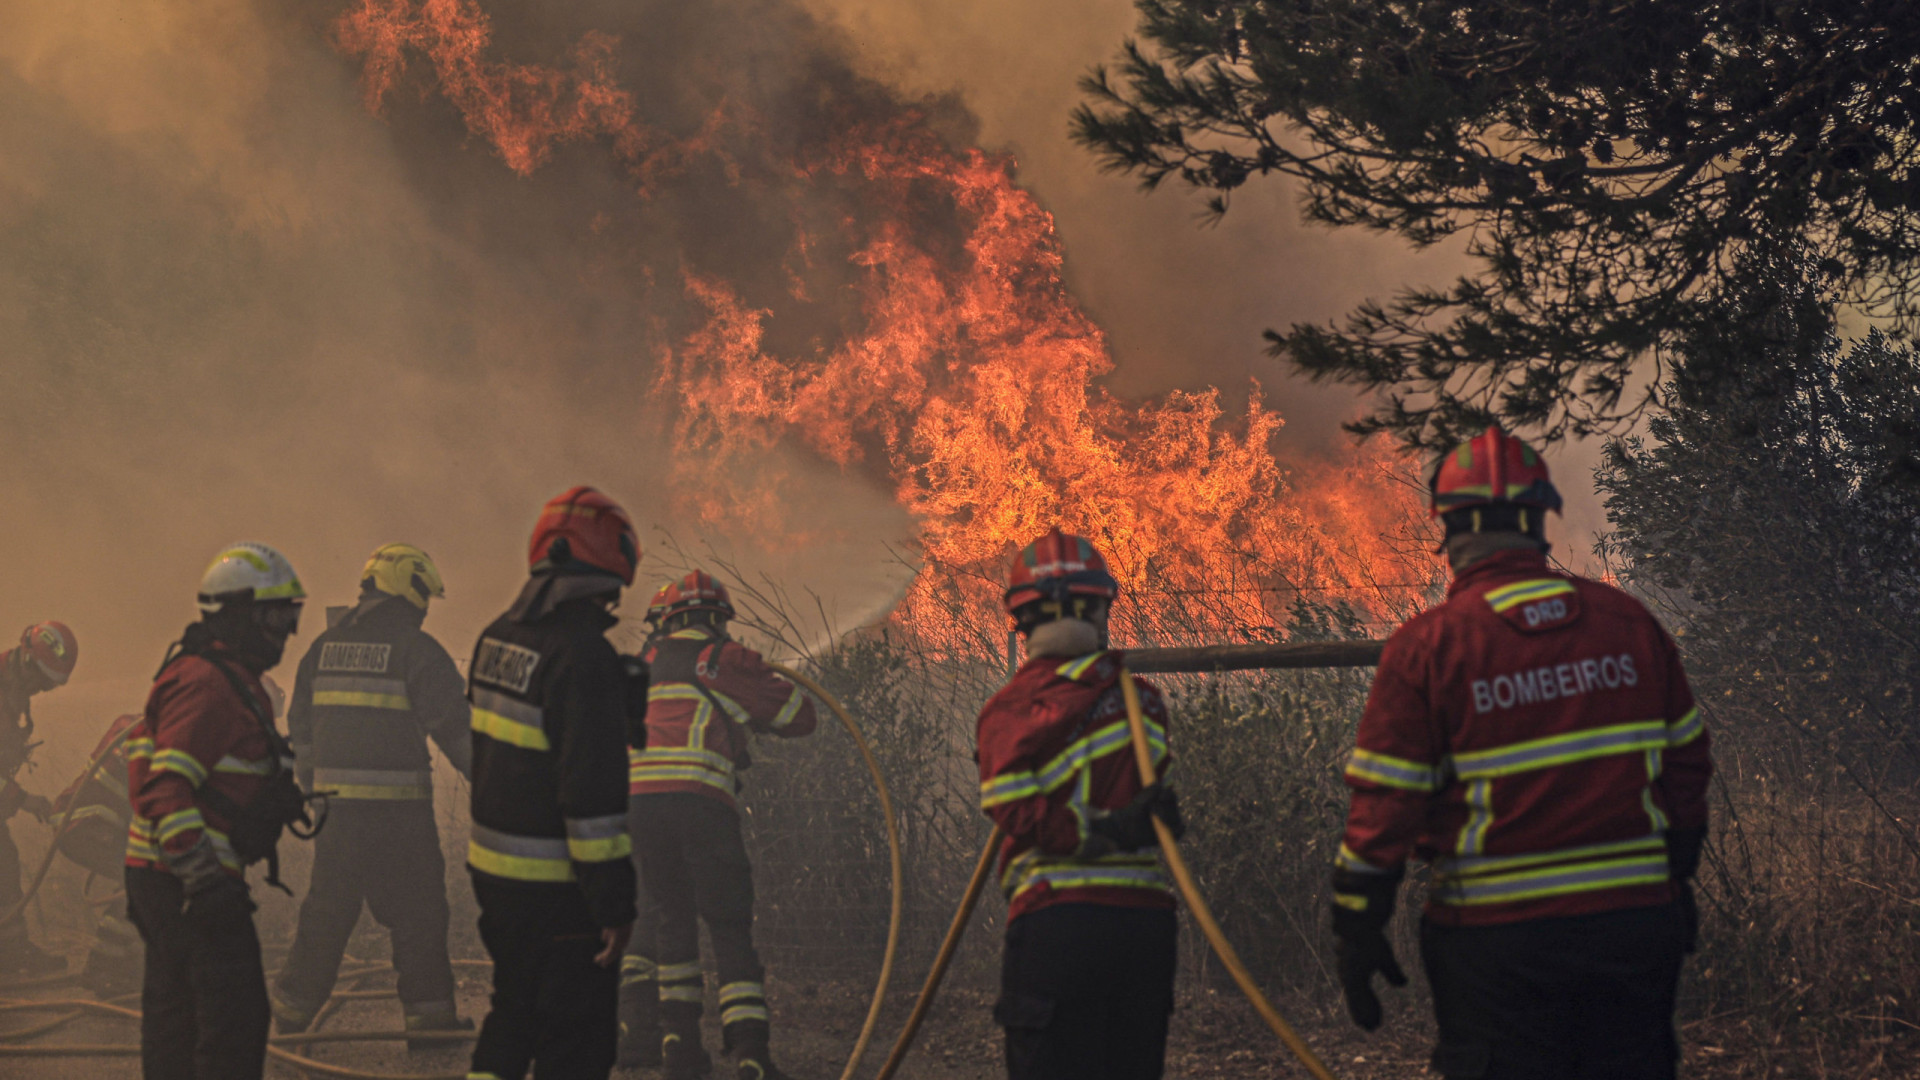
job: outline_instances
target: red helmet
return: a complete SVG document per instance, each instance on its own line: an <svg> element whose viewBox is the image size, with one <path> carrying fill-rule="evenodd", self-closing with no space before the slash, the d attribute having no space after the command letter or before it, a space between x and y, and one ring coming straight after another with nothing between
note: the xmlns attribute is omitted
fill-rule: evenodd
<svg viewBox="0 0 1920 1080"><path fill-rule="evenodd" d="M578 485L546 503L532 533L528 557L531 570L537 572L548 569L597 571L618 577L631 586L641 553L634 527L626 512L608 497L592 487Z"/></svg>
<svg viewBox="0 0 1920 1080"><path fill-rule="evenodd" d="M1027 546L1014 559L1003 600L1009 614L1034 601L1050 599L1061 600L1072 595L1100 597L1110 600L1117 597L1119 588L1104 559L1087 539L1062 532L1057 526Z"/></svg>
<svg viewBox="0 0 1920 1080"><path fill-rule="evenodd" d="M77 639L69 627L59 621L47 621L27 627L21 635L20 646L24 653L54 686L64 685L69 679L77 661Z"/></svg>
<svg viewBox="0 0 1920 1080"><path fill-rule="evenodd" d="M717 612L730 620L735 614L728 590L710 574L701 570L693 570L679 580L666 583L657 591L646 612L646 620L656 624L663 622L669 616L683 612L705 610Z"/></svg>
<svg viewBox="0 0 1920 1080"><path fill-rule="evenodd" d="M1551 482L1545 462L1535 450L1495 425L1437 459L1428 474L1431 515L1435 516L1460 509L1503 503L1559 511L1563 500Z"/></svg>

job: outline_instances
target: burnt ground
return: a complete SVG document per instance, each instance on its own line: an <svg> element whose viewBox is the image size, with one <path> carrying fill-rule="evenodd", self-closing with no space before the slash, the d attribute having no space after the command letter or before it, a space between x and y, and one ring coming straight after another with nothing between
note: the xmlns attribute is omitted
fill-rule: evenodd
<svg viewBox="0 0 1920 1080"><path fill-rule="evenodd" d="M1708 1080L1787 1077L1913 1080L1920 1077L1920 1054L1908 1045L1779 1047L1743 1042L1738 1028L1693 1024L1686 1031L1688 1047L1681 1075ZM1231 990L1187 993L1174 1017L1167 1073L1170 1080L1257 1080L1304 1077L1244 1003ZM783 984L771 979L768 987L776 1010L776 1059L800 1080L833 1080L839 1076L864 1014L868 988L852 984ZM1342 1080L1424 1077L1429 1027L1413 1001L1391 1004L1387 1029L1371 1038L1323 1013L1301 1012L1303 1002L1289 1007L1302 1032ZM991 990L961 985L944 993L900 1076L904 1080L986 1080L1001 1076L999 1036L990 1019ZM467 1059L463 1047L409 1054L398 1043L333 1044L309 1052L329 1064L393 1075L458 1077ZM118 1080L139 1077L137 1060L130 1056L80 1056L0 1059L0 1075L17 1080ZM5 1039L3 1046L64 1044L129 1045L137 1040L137 1027L131 1020L89 1017L22 1043ZM326 1031L394 1030L399 1024L399 1006L390 996L348 1002L326 1025ZM904 993L887 1010L862 1072L869 1076L883 1058L909 1003ZM485 1014L486 970L471 963L460 970L462 1012L476 1018ZM0 988L7 1000L84 997L70 985ZM53 1013L0 1015L0 1033L31 1027ZM354 988L364 992L391 988L391 973L364 977ZM629 1070L615 1075L633 1080L653 1080L655 1070ZM298 1077L296 1069L271 1064L269 1076ZM718 1030L709 1030L709 1046L717 1049Z"/></svg>

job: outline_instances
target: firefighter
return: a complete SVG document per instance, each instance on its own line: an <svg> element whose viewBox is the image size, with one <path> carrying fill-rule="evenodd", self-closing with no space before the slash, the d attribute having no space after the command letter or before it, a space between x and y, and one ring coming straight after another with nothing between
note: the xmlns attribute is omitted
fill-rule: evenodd
<svg viewBox="0 0 1920 1080"><path fill-rule="evenodd" d="M644 906L641 930L622 966L622 1064L663 1064L663 1080L684 1080L709 1073L712 1063L702 1043L703 980L699 949L699 923L705 922L716 956L724 1050L734 1055L739 1080L783 1080L770 1055L770 1015L763 986L764 970L752 941L754 887L737 811L738 772L749 767L748 736L753 733L798 739L816 728L815 708L802 690L775 674L757 652L730 640L726 627L735 613L725 586L697 569L659 589L646 613L654 632L643 655L650 677L644 748L630 751L631 832L635 835Z"/></svg>
<svg viewBox="0 0 1920 1080"><path fill-rule="evenodd" d="M1408 857L1430 861L1433 876L1419 936L1440 1036L1432 1067L1447 1077L1492 1080L1670 1080L1678 1054L1672 1019L1679 970L1696 930L1690 883L1706 836L1710 743L1671 639L1640 603L1615 588L1549 568L1543 521L1561 502L1536 451L1495 426L1440 458L1429 475L1432 512L1443 520L1453 579L1445 602L1404 624L1387 642L1345 775L1353 800L1334 875L1333 921L1341 976L1352 1019L1369 1031L1382 1021L1372 976L1406 982L1384 933Z"/></svg>
<svg viewBox="0 0 1920 1080"><path fill-rule="evenodd" d="M24 912L19 910L24 899L21 859L6 822L22 809L44 822L53 808L47 797L27 793L19 786L19 774L30 767L35 724L30 709L30 697L66 684L77 660L77 639L63 623L48 621L25 628L18 646L0 655L0 916L12 915L0 928L0 974L39 976L65 969L65 959L37 948L28 937Z"/></svg>
<svg viewBox="0 0 1920 1080"><path fill-rule="evenodd" d="M142 719L139 713L122 715L112 721L89 757L90 763L106 752L109 758L89 775L80 775L53 801L59 829L54 842L62 855L96 876L112 881L123 876L127 834L133 817L126 784L130 754L122 733ZM139 935L129 921L124 894L108 902L96 924L96 940L83 966L80 982L101 996L111 996L138 985L142 953Z"/></svg>
<svg viewBox="0 0 1920 1080"><path fill-rule="evenodd" d="M614 1066L618 1036L618 963L627 946L635 914L635 880L626 818L627 668L603 634L618 621L610 611L635 573L640 553L634 529L624 510L593 487L575 487L546 504L529 545L530 578L510 608L481 633L469 667L473 777L468 867L480 908L479 932L494 964L492 1002L472 1057L471 1080L520 1080L533 1065L541 1077L605 1078Z"/></svg>
<svg viewBox="0 0 1920 1080"><path fill-rule="evenodd" d="M1027 659L1008 684L989 700L978 719L977 738L982 810L1006 833L1000 853L1000 884L1008 899L1008 922L995 1021L1004 1028L1007 1069L1011 1080L1154 1080L1162 1075L1175 972L1176 918L1170 883L1157 861L1156 816L1178 836L1184 831L1173 791L1162 783L1140 784L1120 682L1126 656L1107 647L1107 619L1119 586L1090 542L1055 529L1023 549L1014 562L1003 600L1026 644ZM1153 756L1161 773L1167 762L1167 709L1155 686L1135 678Z"/></svg>
<svg viewBox="0 0 1920 1080"><path fill-rule="evenodd" d="M282 553L262 544L242 542L221 551L203 577L197 597L203 620L188 626L163 663L128 742L128 781L133 817L128 832L124 871L130 916L145 944L141 1054L145 1080L257 1080L263 1072L271 1011L244 867L261 858L269 860L268 883L278 884L274 846L284 825L300 816L302 801L292 775L292 752L273 725L272 707L261 674L280 663L288 637L296 632L306 593Z"/></svg>
<svg viewBox="0 0 1920 1080"><path fill-rule="evenodd" d="M361 572L359 601L313 642L298 668L287 719L304 789L326 794L329 810L328 828L316 842L312 871L293 944L272 993L276 1028L282 1034L306 1031L332 993L339 964L364 905L389 932L406 1031L471 1030L456 1014L455 987L447 944L449 918L443 861L434 810L429 737L463 778L471 773L470 716L464 680L447 651L421 627L431 600L445 595L441 575L426 551L397 542L374 550Z"/></svg>

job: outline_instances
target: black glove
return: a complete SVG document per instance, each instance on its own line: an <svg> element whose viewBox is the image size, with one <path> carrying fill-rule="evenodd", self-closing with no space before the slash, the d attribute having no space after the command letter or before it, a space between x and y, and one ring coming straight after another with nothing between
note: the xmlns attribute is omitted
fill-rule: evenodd
<svg viewBox="0 0 1920 1080"><path fill-rule="evenodd" d="M650 670L645 661L636 656L624 656L620 657L626 672L626 698L625 715L628 745L635 750L644 750L647 744L646 718L648 709L648 695L650 688Z"/></svg>
<svg viewBox="0 0 1920 1080"><path fill-rule="evenodd" d="M1402 872L1382 874L1336 869L1334 876L1333 930L1336 937L1337 968L1351 1018L1363 1030L1374 1031L1382 1022L1382 1008L1371 981L1375 973L1383 976L1392 987L1406 986L1407 980L1383 931L1389 922Z"/></svg>
<svg viewBox="0 0 1920 1080"><path fill-rule="evenodd" d="M209 840L204 835L194 846L181 853L164 853L163 858L168 868L182 883L184 894L182 913L194 921L206 926L224 925L234 920L248 918L255 909L244 882L226 872Z"/></svg>
<svg viewBox="0 0 1920 1080"><path fill-rule="evenodd" d="M1087 824L1088 834L1076 855L1081 858L1096 858L1116 851L1131 852L1158 845L1158 838L1152 823L1155 817L1166 824L1171 835L1177 840L1185 834L1185 825L1179 810L1176 793L1161 781L1145 787L1125 806L1113 811L1096 813Z"/></svg>
<svg viewBox="0 0 1920 1080"><path fill-rule="evenodd" d="M1699 916L1692 882L1701 858L1707 831L1705 826L1689 829L1669 830L1667 834L1668 864L1674 887L1674 903L1680 918L1684 952L1690 953L1697 948Z"/></svg>

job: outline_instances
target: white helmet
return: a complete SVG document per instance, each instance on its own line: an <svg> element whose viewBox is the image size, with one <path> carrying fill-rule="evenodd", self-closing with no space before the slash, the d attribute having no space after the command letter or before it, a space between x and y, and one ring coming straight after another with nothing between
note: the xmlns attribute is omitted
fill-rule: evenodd
<svg viewBox="0 0 1920 1080"><path fill-rule="evenodd" d="M219 554L203 575L197 600L202 612L208 614L219 612L228 600L239 599L235 594L247 593L253 601L284 600L304 600L307 594L287 559L274 548L255 542L239 542L230 545Z"/></svg>

